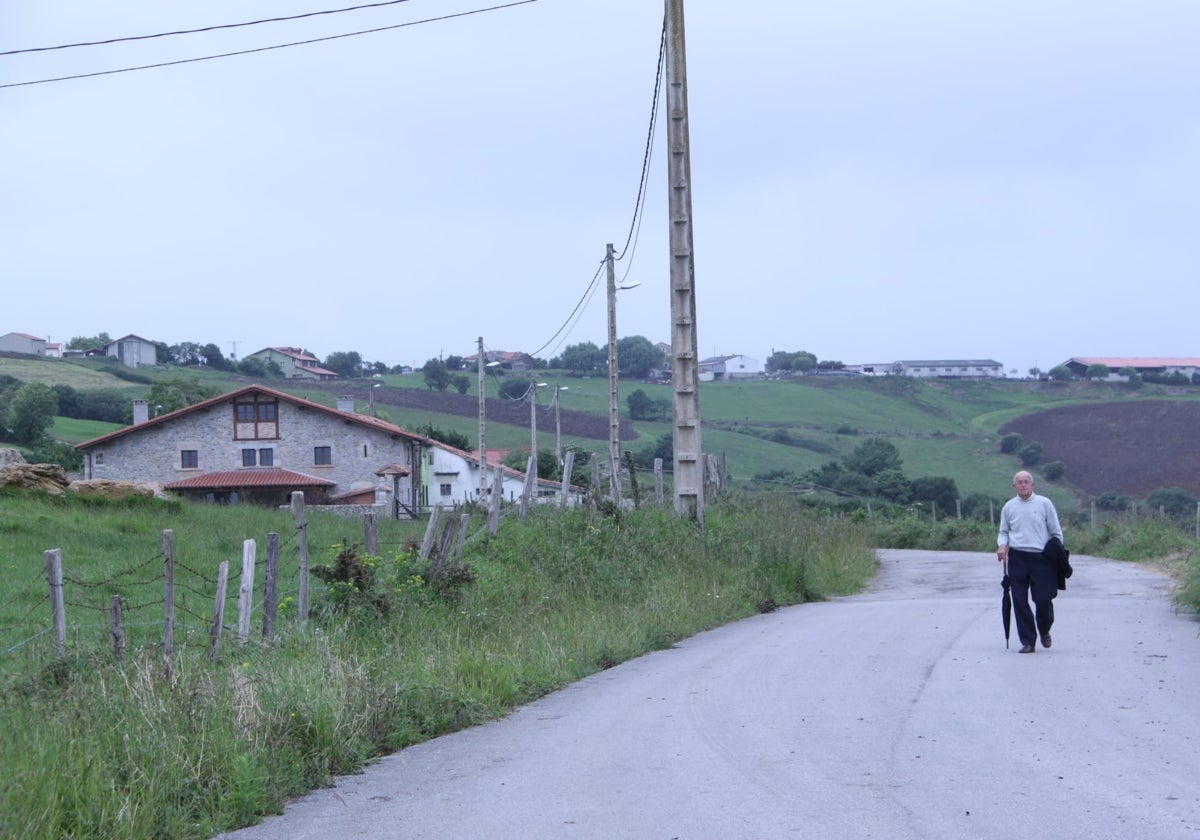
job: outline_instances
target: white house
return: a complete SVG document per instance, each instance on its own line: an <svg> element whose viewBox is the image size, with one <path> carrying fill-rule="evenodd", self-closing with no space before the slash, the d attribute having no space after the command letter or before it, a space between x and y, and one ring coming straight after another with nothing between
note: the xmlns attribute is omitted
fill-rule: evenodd
<svg viewBox="0 0 1200 840"><path fill-rule="evenodd" d="M1188 377L1200 371L1200 358L1194 357L1073 357L1062 363L1075 376L1084 377L1088 368L1094 365L1104 365L1110 370L1106 381L1123 381L1127 378L1119 374L1120 369L1132 368L1140 375L1152 374L1167 375L1178 373Z"/></svg>
<svg viewBox="0 0 1200 840"><path fill-rule="evenodd" d="M321 367L318 359L300 348L288 347L268 347L247 355L246 358L257 358L264 362L275 362L283 372L286 378L296 379L333 380L339 378L337 373Z"/></svg>
<svg viewBox="0 0 1200 840"><path fill-rule="evenodd" d="M479 500L480 494L479 459L477 454L464 451L435 440L429 440L425 456L424 474L427 500L430 506L439 503L449 507ZM487 463L486 493L490 495L494 477L494 470L501 470L504 501L517 501L523 493L526 476L521 472L497 463ZM562 483L539 478L535 486L536 502L560 501ZM573 491L567 503L574 503L579 492Z"/></svg>
<svg viewBox="0 0 1200 840"><path fill-rule="evenodd" d="M720 381L756 379L762 379L765 375L765 367L762 362L743 355L730 355L706 358L698 362L699 381Z"/></svg>

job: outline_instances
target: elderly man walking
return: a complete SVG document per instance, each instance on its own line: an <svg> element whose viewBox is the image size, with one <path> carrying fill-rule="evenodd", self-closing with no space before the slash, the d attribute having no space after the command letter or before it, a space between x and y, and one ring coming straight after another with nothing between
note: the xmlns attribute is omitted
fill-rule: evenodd
<svg viewBox="0 0 1200 840"><path fill-rule="evenodd" d="M999 562L1008 561L1007 570L1011 580L1018 636L1022 644L1020 653L1033 653L1039 636L1044 648L1051 648L1050 630L1054 620L1053 600L1057 594L1057 574L1052 564L1043 554L1046 545L1053 536L1062 541L1063 533L1055 507L1048 498L1035 494L1033 478L1028 471L1018 471L1014 477L1013 486L1018 495L1006 503L1001 511L997 554ZM1031 593L1036 615L1029 603Z"/></svg>

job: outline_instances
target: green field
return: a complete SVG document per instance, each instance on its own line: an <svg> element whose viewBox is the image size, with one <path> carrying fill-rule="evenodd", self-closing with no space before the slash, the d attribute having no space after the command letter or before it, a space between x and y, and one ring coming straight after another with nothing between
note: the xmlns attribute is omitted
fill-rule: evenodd
<svg viewBox="0 0 1200 840"><path fill-rule="evenodd" d="M962 496L979 493L1005 498L1018 460L998 452L998 427L1024 413L1080 402L1123 400L1130 392L1120 385L1021 381L922 381L898 378L809 377L801 380L703 383L700 396L704 448L711 453L724 455L734 483L750 486L757 476L780 470L799 475L845 456L869 436L883 436L898 446L906 475L953 477ZM134 397L144 396L150 386L118 377L126 372L106 361L29 360L0 357L0 374L50 384L68 384L77 389L116 388ZM609 396L606 376L574 377L561 371L537 370L535 381L548 383L539 393L539 448L553 448L555 437L554 414L547 408L555 385L566 388L559 394L562 408L607 417ZM464 434L474 447L479 433L477 413L458 415L382 404L376 414L408 429L427 425ZM332 406L338 394L352 394L365 411L371 380L342 380L323 390L296 387L278 379L263 384ZM250 382L234 375L192 368L140 368L135 375L153 381L177 377L195 378L224 392ZM487 444L491 449L521 449L529 447L529 424L508 424L492 420L487 423ZM58 417L51 433L63 442L76 443L115 428L107 424L88 425ZM623 448L636 452L653 446L658 437L671 432L670 422L636 422L636 437L622 441ZM655 400L671 400L671 386L623 380L620 384L621 412L626 413L625 399L638 388ZM428 390L420 373L382 376L382 388ZM602 456L607 441L573 436L565 423L562 444ZM1138 398L1196 399L1191 389L1179 393L1149 385L1137 393ZM1072 501L1068 491L1041 480L1038 486L1061 503ZM497 399L501 376L489 374L484 385L489 399ZM475 372L469 369L470 395L477 395ZM534 374L506 374L530 379Z"/></svg>

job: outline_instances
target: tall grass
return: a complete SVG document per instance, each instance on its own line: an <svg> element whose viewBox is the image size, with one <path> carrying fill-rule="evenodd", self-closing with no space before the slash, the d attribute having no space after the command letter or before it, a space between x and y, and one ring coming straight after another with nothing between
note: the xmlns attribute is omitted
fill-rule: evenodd
<svg viewBox="0 0 1200 840"><path fill-rule="evenodd" d="M729 499L710 508L703 531L666 510L644 509L607 516L595 511L536 509L526 522L506 518L496 536L474 535L461 558L470 572L446 587L393 538L385 557L372 559L372 593L319 588L312 620L304 627L290 621L272 643L229 647L213 662L199 643L178 645L169 680L154 645L139 647L122 667L99 648L71 647L67 656L7 680L0 704L0 836L31 838L90 837L206 837L277 811L288 797L329 783L333 776L355 771L373 757L485 720L589 674L717 625L774 607L857 590L875 570L866 527L802 511L786 498ZM168 511L178 532L220 531L227 541L192 549L196 563L214 563L249 530L282 528L278 519L258 513L183 506ZM2 545L7 565L9 545L43 546L49 535L70 535L73 519L95 513L89 505L26 501ZM105 535L102 563L147 552L147 541L164 523L130 509L124 550L115 537L123 517L104 509L91 529ZM313 516L309 527L324 538L348 525Z"/></svg>

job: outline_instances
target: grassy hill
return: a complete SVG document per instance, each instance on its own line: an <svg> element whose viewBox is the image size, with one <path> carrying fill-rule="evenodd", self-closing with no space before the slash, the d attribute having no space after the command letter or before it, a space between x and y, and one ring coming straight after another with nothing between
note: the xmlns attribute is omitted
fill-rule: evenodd
<svg viewBox="0 0 1200 840"><path fill-rule="evenodd" d="M908 476L948 476L955 480L962 496L977 492L996 497L1008 497L1012 473L1021 466L1015 457L998 452L1001 429L1030 428L1046 450L1042 461L1064 460L1068 471L1058 484L1039 479L1039 487L1062 505L1101 492L1085 484L1071 484L1072 475L1114 474L1103 465L1116 451L1101 438L1104 428L1123 454L1149 466L1139 471L1137 488L1105 487L1142 496L1146 486L1180 486L1179 470L1168 470L1183 419L1157 430L1154 423L1137 423L1137 436L1124 434L1146 399L1183 403L1187 411L1200 411L1200 389L1150 386L1135 391L1117 384L1016 381L924 381L895 378L811 377L793 381L703 383L700 397L704 447L709 452L725 454L734 483L749 484L758 476L777 470L800 474L845 456L869 436L884 436L898 447ZM605 453L608 433L608 382L604 376L578 377L555 371L539 371L538 433L540 449L555 446L555 413L548 407L555 385L564 388L559 394L562 443L596 454ZM133 373L103 360L37 360L0 357L0 375L82 388L116 388L134 398L146 394L152 381L180 377L195 378L224 391L251 381L234 375L192 368L143 368ZM430 392L419 374L384 376L374 396L375 414L407 428L427 425L464 434L474 447L478 437L478 397L474 375L467 394ZM528 404L498 398L498 376L485 380L488 448L528 449L530 437ZM670 385L625 381L620 383L622 448L639 451L672 431L670 422L630 422L626 417L625 399L637 388L655 400L671 400ZM271 379L263 384L331 406L340 394L354 396L360 410L367 410L372 379L305 384ZM1087 415L1096 419L1086 447L1073 446L1071 425L1031 422L1040 411L1090 405ZM61 417L55 424L55 436L72 443L109 430L65 425ZM1154 465L1161 467L1163 483L1158 483ZM1108 413L1105 406L1126 406Z"/></svg>

